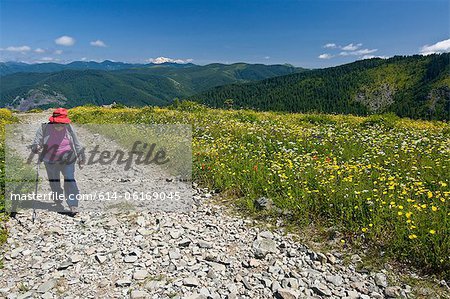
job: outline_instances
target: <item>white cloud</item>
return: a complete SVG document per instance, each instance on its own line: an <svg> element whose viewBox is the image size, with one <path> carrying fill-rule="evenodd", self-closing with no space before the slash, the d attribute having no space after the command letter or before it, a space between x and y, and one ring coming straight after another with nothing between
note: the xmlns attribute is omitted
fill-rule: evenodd
<svg viewBox="0 0 450 299"><path fill-rule="evenodd" d="M366 48L362 49L361 48L363 44L361 43L351 43L344 46L337 45L336 43L328 43L323 46L323 48L334 49L336 49L336 51L341 50L339 53L335 54L324 53L318 56L318 58L323 59L330 59L336 56L359 56L359 58L366 59L375 57L386 58L386 57L370 55L371 54L379 50L377 49L370 49Z"/></svg>
<svg viewBox="0 0 450 299"><path fill-rule="evenodd" d="M175 63L182 64L189 63L193 61L193 59L175 59L164 57L158 57L156 58L150 58L145 61L147 62L156 64L169 63Z"/></svg>
<svg viewBox="0 0 450 299"><path fill-rule="evenodd" d="M55 50L54 53L56 55L60 55L64 52L61 50Z"/></svg>
<svg viewBox="0 0 450 299"><path fill-rule="evenodd" d="M388 59L389 57L390 56L385 56L369 55L365 55L360 58L364 59L379 58L384 59Z"/></svg>
<svg viewBox="0 0 450 299"><path fill-rule="evenodd" d="M323 48L337 48L338 46L334 43L328 43L324 45Z"/></svg>
<svg viewBox="0 0 450 299"><path fill-rule="evenodd" d="M6 48L1 48L0 50L4 51L15 52L20 52L24 53L29 51L32 49L28 46L16 46L18 47L12 46L10 46Z"/></svg>
<svg viewBox="0 0 450 299"><path fill-rule="evenodd" d="M36 48L34 51L34 52L39 53L45 53L45 50L41 48Z"/></svg>
<svg viewBox="0 0 450 299"><path fill-rule="evenodd" d="M360 49L362 50L352 51L344 51L339 53L340 56L359 55L367 55L372 53L378 51L378 49Z"/></svg>
<svg viewBox="0 0 450 299"><path fill-rule="evenodd" d="M270 56L265 56L264 59L266 59L266 60L270 59Z"/></svg>
<svg viewBox="0 0 450 299"><path fill-rule="evenodd" d="M100 47L107 47L107 46L104 42L100 40L95 40L97 41L91 41L90 44L91 46Z"/></svg>
<svg viewBox="0 0 450 299"><path fill-rule="evenodd" d="M33 63L42 63L57 62L61 60L56 58L50 57L43 57L37 60L33 61Z"/></svg>
<svg viewBox="0 0 450 299"><path fill-rule="evenodd" d="M87 59L86 57L83 57L79 60L84 61L88 60Z"/></svg>
<svg viewBox="0 0 450 299"><path fill-rule="evenodd" d="M71 46L75 44L75 39L69 36L62 36L56 39L55 38L55 43L59 45L66 46Z"/></svg>
<svg viewBox="0 0 450 299"><path fill-rule="evenodd" d="M378 51L378 49L363 49L361 50L356 51L353 53L357 53L354 55L364 55L372 53Z"/></svg>
<svg viewBox="0 0 450 299"><path fill-rule="evenodd" d="M319 59L329 59L333 57L334 57L334 56L327 53L325 53L318 56Z"/></svg>
<svg viewBox="0 0 450 299"><path fill-rule="evenodd" d="M362 45L361 43L355 44L351 43L341 48L342 50L347 51L354 51L361 47Z"/></svg>
<svg viewBox="0 0 450 299"><path fill-rule="evenodd" d="M420 53L424 55L428 55L436 53L443 53L450 52L450 39L446 39L448 40L444 40L431 45L426 45L421 48Z"/></svg>

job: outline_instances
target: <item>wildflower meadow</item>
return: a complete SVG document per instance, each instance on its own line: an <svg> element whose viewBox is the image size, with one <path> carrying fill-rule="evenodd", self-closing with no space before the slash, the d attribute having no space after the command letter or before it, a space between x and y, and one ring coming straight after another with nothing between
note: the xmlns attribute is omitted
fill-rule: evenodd
<svg viewBox="0 0 450 299"><path fill-rule="evenodd" d="M113 109L86 107L73 108L70 113L74 121L82 123L188 123L193 125L193 145L194 179L203 185L223 192L250 211L254 211L253 199L263 196L272 199L280 211L289 211L293 220L300 226L313 223L338 228L343 234L342 244L359 238L398 259L407 262L428 272L449 275L450 263L450 207L450 127L448 123L401 119L393 115L376 115L368 117L360 117L339 115L289 114L240 110L215 110L187 102L171 109L155 108L132 109L128 108Z"/></svg>

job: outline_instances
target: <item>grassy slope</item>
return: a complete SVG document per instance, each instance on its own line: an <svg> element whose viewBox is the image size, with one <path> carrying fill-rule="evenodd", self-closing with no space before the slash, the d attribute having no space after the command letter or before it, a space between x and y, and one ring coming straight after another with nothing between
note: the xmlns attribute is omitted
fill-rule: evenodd
<svg viewBox="0 0 450 299"><path fill-rule="evenodd" d="M253 83L221 86L195 96L195 100L213 107L225 107L226 99L233 99L235 106L264 110L272 110L296 112L303 112L314 111L326 113L350 113L364 115L371 112L368 106L355 100L358 94L362 94L374 101L379 101L383 92L383 87L388 86L389 91L393 93L394 103L375 112L391 111L401 116L407 116L417 118L427 118L450 119L450 91L449 76L450 70L449 53L441 55L398 57L385 60L381 59L373 59L361 61L335 67L273 78ZM431 89L442 88L442 96L434 106L430 102L428 98Z"/></svg>
<svg viewBox="0 0 450 299"><path fill-rule="evenodd" d="M4 148L5 128L5 124L9 124L11 123L18 122L16 118L12 116L11 111L4 109L0 109L0 191L1 189L0 198L0 246L6 241L7 233L5 226L4 228L4 223L7 219L7 215L4 214L4 204L5 176L4 178L5 171L5 167L4 162L5 164Z"/></svg>

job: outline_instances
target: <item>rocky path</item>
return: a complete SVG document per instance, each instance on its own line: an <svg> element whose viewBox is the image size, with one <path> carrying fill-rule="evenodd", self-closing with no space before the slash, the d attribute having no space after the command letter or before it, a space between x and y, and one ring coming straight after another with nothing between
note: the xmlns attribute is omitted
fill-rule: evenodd
<svg viewBox="0 0 450 299"><path fill-rule="evenodd" d="M193 210L182 213L176 212L114 209L83 211L76 217L72 218L52 212L40 211L36 223L31 223L31 211L25 211L10 219L7 225L9 232L8 240L2 249L4 256L3 267L0 271L0 296L8 298L285 298L377 298L408 296L410 290L387 286L386 276L381 273L357 273L354 265L344 265L340 253L322 254L294 241L291 235L285 234L280 230L269 231L262 229L251 220L232 215L225 207L215 204L216 195L197 187L193 184L194 202ZM26 119L35 121L43 115L26 115Z"/></svg>

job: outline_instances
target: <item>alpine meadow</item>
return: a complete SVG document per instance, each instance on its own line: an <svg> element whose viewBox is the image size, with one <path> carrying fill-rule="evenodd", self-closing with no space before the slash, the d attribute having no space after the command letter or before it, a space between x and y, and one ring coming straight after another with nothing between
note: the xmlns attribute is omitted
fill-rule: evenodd
<svg viewBox="0 0 450 299"><path fill-rule="evenodd" d="M450 299L450 38L449 34L450 0L384 1L212 0L38 0L32 1L0 0L0 298L15 299L105 298L156 299Z"/></svg>

